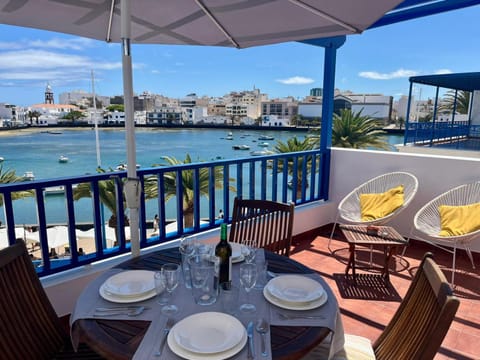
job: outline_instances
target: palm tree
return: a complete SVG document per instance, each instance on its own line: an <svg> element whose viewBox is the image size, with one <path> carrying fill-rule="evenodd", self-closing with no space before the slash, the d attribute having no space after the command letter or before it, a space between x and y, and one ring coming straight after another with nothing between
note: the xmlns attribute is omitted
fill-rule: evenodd
<svg viewBox="0 0 480 360"><path fill-rule="evenodd" d="M26 181L22 176L17 176L15 170L8 170L4 171L2 166L0 166L0 184L6 184L19 182ZM11 194L13 200L21 199L22 198L34 196L34 190L24 190L22 191L18 191ZM2 196L0 196L0 206L3 206L4 201Z"/></svg>
<svg viewBox="0 0 480 360"><path fill-rule="evenodd" d="M194 195L194 170L183 170L181 173L181 178L183 189L183 208L185 227L193 227ZM165 188L165 202L176 196L177 176L177 172L169 172L164 174ZM209 178L209 169L205 168L200 168L199 173L198 185L200 196L208 197L210 185ZM156 177L150 177L145 180L145 195L149 198L156 198L158 195L158 186ZM184 160L179 160L174 157L165 156L163 159L167 163L160 166L173 166L183 164L188 164L192 163L191 156L187 153ZM214 167L214 185L215 189L223 189L223 167ZM230 191L235 191L234 187L230 186Z"/></svg>
<svg viewBox="0 0 480 360"><path fill-rule="evenodd" d="M461 90L457 92L456 105L456 112L460 114L468 114L470 102L471 93L468 91ZM455 101L455 90L449 90L445 95L442 105L439 106L439 110L446 110L452 112L454 107Z"/></svg>
<svg viewBox="0 0 480 360"><path fill-rule="evenodd" d="M103 205L107 207L112 214L108 221L108 226L117 229L118 225L117 213L116 204L116 191L115 182L114 178L109 180L98 181L100 199ZM74 200L78 200L82 198L92 197L92 191L90 183L81 183L74 189L73 196ZM128 217L124 214L124 219L125 225L129 226L129 221ZM97 170L98 173L105 173L108 171L98 167ZM124 209L126 204L124 195L123 197ZM114 170L109 169L109 173ZM117 237L117 230L115 233Z"/></svg>
<svg viewBox="0 0 480 360"><path fill-rule="evenodd" d="M287 140L287 142L278 141L274 148L275 153L285 153L307 151L315 149L318 142L318 138L307 137L303 140L299 140L296 136ZM302 171L304 158L298 158L296 172L296 179L293 179L294 173L294 163L293 158L288 158L287 160L279 161L278 166L278 172L282 172L285 164L288 168L288 175L292 177L292 183L297 183L296 189L298 198L301 197L302 191L303 176L307 176L311 167L311 157L307 156L307 172L305 175ZM308 188L308 181L306 177L306 185Z"/></svg>
<svg viewBox="0 0 480 360"><path fill-rule="evenodd" d="M379 121L367 115L361 115L362 110L353 113L350 109L340 109L340 115L335 113L333 118L332 137L332 146L339 147L360 149L371 148L375 148L385 150L390 150L391 146L384 139L385 132L379 129L381 125Z"/></svg>
<svg viewBox="0 0 480 360"><path fill-rule="evenodd" d="M30 120L30 124L33 125L33 118L37 119L36 120L36 124L38 124L39 116L40 118L41 114L40 112L35 110L36 111L29 111L27 115L28 116Z"/></svg>

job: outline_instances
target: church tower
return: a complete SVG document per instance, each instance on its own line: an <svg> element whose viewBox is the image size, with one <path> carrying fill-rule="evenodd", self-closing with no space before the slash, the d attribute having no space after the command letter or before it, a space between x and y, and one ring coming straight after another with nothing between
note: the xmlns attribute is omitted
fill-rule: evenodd
<svg viewBox="0 0 480 360"><path fill-rule="evenodd" d="M50 85L48 84L47 84L45 92L45 104L54 104L54 97L52 89Z"/></svg>

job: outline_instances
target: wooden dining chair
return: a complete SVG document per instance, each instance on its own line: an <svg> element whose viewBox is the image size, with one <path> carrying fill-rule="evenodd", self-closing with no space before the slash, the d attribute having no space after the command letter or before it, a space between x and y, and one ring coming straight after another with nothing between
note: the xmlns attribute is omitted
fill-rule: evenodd
<svg viewBox="0 0 480 360"><path fill-rule="evenodd" d="M229 238L230 242L242 243L245 240L255 240L258 247L289 257L292 238L293 223L294 217L294 203L288 204L266 200L254 200L235 198L234 203L231 228Z"/></svg>
<svg viewBox="0 0 480 360"><path fill-rule="evenodd" d="M396 360L400 359L419 360L429 360L434 358L448 331L459 306L459 299L452 294L452 290L445 276L439 267L434 261L431 253L427 253L423 259L402 302L387 326L372 346L369 340L363 337L352 335L346 335L344 350L334 358L351 360L356 359Z"/></svg>
<svg viewBox="0 0 480 360"><path fill-rule="evenodd" d="M22 240L18 240L15 244L0 250L0 358L4 359L40 360L45 359L101 359L103 358L84 345L75 352L72 347L69 335L63 326L48 298L36 273L25 244Z"/></svg>

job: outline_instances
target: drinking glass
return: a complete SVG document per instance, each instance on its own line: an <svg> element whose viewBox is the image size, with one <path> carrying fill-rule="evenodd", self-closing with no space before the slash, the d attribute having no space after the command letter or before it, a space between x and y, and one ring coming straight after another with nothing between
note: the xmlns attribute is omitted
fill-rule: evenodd
<svg viewBox="0 0 480 360"><path fill-rule="evenodd" d="M192 288L190 273L190 269L189 265L188 258L194 255L197 246L196 237L182 237L180 241L179 250L181 254L181 267L184 281L186 288Z"/></svg>
<svg viewBox="0 0 480 360"><path fill-rule="evenodd" d="M162 305L165 305L168 301L167 293L165 289L165 279L164 275L162 271L159 271L155 272L154 277L155 288L157 296L157 302Z"/></svg>
<svg viewBox="0 0 480 360"><path fill-rule="evenodd" d="M250 303L249 299L249 295L251 290L255 285L257 278L257 265L254 263L244 263L240 265L240 282L246 293L246 302L240 306L240 310L245 313L253 313L257 310L254 304Z"/></svg>
<svg viewBox="0 0 480 360"><path fill-rule="evenodd" d="M257 244L256 240L244 240L241 245L241 252L245 260L245 262L249 263L253 263L255 259L256 255L256 250Z"/></svg>
<svg viewBox="0 0 480 360"><path fill-rule="evenodd" d="M166 305L162 307L162 313L166 315L171 315L175 314L178 310L177 306L173 304L169 304L171 301L172 293L178 285L180 276L180 268L178 264L171 263L167 263L162 266L162 273L164 277L165 284L165 288L169 295Z"/></svg>

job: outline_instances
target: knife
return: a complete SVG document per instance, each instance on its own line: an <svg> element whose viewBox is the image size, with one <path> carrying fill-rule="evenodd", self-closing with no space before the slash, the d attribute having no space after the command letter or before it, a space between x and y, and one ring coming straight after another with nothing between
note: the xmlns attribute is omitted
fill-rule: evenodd
<svg viewBox="0 0 480 360"><path fill-rule="evenodd" d="M249 339L248 344L248 358L250 359L254 359L255 357L254 339L253 334L254 336L254 326L253 321L251 321L248 323L247 330L247 334Z"/></svg>

